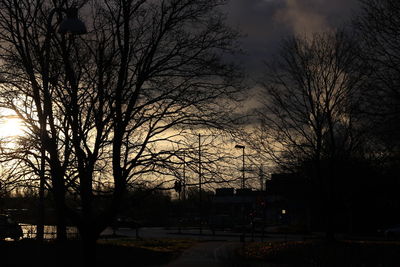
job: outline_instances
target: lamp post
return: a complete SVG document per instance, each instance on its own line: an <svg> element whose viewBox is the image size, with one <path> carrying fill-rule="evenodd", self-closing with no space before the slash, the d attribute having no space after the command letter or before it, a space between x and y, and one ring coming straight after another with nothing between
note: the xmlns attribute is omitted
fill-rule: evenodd
<svg viewBox="0 0 400 267"><path fill-rule="evenodd" d="M199 208L200 226L199 231L200 229L200 236L202 233L202 195L202 191L201 193L202 187L202 174L201 155L201 135L199 132L198 137L198 143L199 147L198 152L199 164L198 169L199 167Z"/></svg>
<svg viewBox="0 0 400 267"><path fill-rule="evenodd" d="M50 11L47 20L46 37L45 35L44 49L46 61L43 71L43 87L45 94L48 92L49 80L50 52L50 40L53 32L52 21L55 13L65 13L66 17L59 25L58 33L64 34L69 33L75 35L88 33L85 24L78 17L78 8L73 6L68 8L55 8ZM40 145L41 160L40 164L39 199L39 212L36 236L37 239L42 240L44 235L44 213L45 209L44 204L45 182L45 164L46 150L44 145L44 141L46 138L46 123L48 114L45 107L47 103L44 103L43 112L39 117L40 123L41 147Z"/></svg>
<svg viewBox="0 0 400 267"><path fill-rule="evenodd" d="M245 189L245 146L243 145L235 145L235 148L238 149L242 149L242 178L242 189Z"/></svg>
<svg viewBox="0 0 400 267"><path fill-rule="evenodd" d="M242 191L245 187L245 150L245 146L243 145L235 145L235 148L238 149L242 149L242 187ZM242 200L242 234L240 238L240 241L244 243L243 244L245 243L245 232L246 234L245 225L245 210L244 195L241 196ZM244 194L244 192L241 193Z"/></svg>

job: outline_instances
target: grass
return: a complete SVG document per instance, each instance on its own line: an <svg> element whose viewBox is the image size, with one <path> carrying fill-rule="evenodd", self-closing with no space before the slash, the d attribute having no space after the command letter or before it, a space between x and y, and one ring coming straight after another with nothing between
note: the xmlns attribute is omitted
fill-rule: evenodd
<svg viewBox="0 0 400 267"><path fill-rule="evenodd" d="M100 245L111 245L121 247L128 247L140 249L144 249L153 251L157 252L176 253L178 254L190 247L194 244L194 240L170 239L147 239L143 240L129 239L113 239L109 240L99 240L98 243Z"/></svg>
<svg viewBox="0 0 400 267"><path fill-rule="evenodd" d="M112 240L99 240L97 245L96 262L95 266L157 266L166 264L177 257L184 250L194 244L194 241L186 240L163 239L145 240L121 239L114 239ZM57 243L53 241L41 242L26 239L16 242L12 242L0 241L0 256L1 254L0 266L78 266L82 263L83 259L82 247L79 241L69 241L65 243Z"/></svg>
<svg viewBox="0 0 400 267"><path fill-rule="evenodd" d="M329 266L376 267L395 267L400 266L400 242L383 242L361 241L339 241L330 243L320 240L309 240L311 241L273 242L256 242L248 244L239 251L239 256L245 261L259 261L273 263L283 266L303 266L312 267L316 266L321 267Z"/></svg>

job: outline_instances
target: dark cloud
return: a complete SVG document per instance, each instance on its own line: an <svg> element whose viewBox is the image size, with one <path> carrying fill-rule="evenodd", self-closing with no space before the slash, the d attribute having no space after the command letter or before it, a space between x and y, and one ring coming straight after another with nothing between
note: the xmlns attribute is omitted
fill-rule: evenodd
<svg viewBox="0 0 400 267"><path fill-rule="evenodd" d="M263 60L268 60L272 55L276 54L279 44L282 38L291 34L309 34L320 31L328 30L342 25L351 19L352 14L356 12L358 0L251 0L231 0L229 4L225 7L228 14L228 20L231 25L238 28L245 36L242 41L246 56L239 59L243 62L250 73L258 74L262 66Z"/></svg>

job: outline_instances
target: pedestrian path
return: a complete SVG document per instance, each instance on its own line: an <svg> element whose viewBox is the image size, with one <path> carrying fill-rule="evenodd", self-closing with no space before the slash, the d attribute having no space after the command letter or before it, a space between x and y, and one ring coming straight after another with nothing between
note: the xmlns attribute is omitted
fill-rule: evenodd
<svg viewBox="0 0 400 267"><path fill-rule="evenodd" d="M235 260L235 251L241 244L237 242L201 242L192 247L183 253L179 258L167 265L167 267L204 267L235 266L234 262Z"/></svg>

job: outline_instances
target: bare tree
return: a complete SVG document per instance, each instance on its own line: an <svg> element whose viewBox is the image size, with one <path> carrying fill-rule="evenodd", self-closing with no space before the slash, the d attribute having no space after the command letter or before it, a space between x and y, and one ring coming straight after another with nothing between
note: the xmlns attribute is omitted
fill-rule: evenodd
<svg viewBox="0 0 400 267"><path fill-rule="evenodd" d="M333 238L332 218L336 160L349 158L362 148L363 140L363 124L359 116L357 104L360 97L360 87L363 83L364 77L357 55L356 43L345 33L340 31L316 34L311 37L294 37L283 41L281 52L276 61L268 66L267 73L262 83L264 104L259 113L261 120L260 126L256 133L257 138L251 140L256 149L265 154L283 169L294 171L307 163L311 167L314 180L324 206L326 222L327 238Z"/></svg>
<svg viewBox="0 0 400 267"><path fill-rule="evenodd" d="M45 212L44 199L45 195L46 182L43 176L46 174L44 162L40 154L40 144L35 136L28 132L24 134L20 133L16 135L5 136L0 142L0 164L2 172L2 176L3 184L13 192L16 188L20 189L23 188L36 191L38 197L37 210L37 226L36 237L38 240L42 240L44 236L44 220ZM7 116L6 120L18 121L14 116ZM17 127L22 127L22 125L17 125ZM5 121L5 125L9 124Z"/></svg>
<svg viewBox="0 0 400 267"><path fill-rule="evenodd" d="M165 158L171 155L163 152L177 146L182 135L200 125L207 128L222 129L227 125L232 102L240 91L239 83L241 76L234 66L226 62L224 55L235 52L235 39L237 34L225 26L218 8L224 1L175 0L157 1L143 0L131 1L121 0L87 1L82 10L92 18L88 22L89 34L83 37L55 34L54 29L63 16L56 11L70 7L69 1L21 1L5 0L0 2L0 37L3 77L7 85L2 87L2 105L13 109L29 128L34 139L38 140L45 153L46 172L51 179L49 184L56 203L60 229L67 215L78 227L90 261L96 240L103 229L110 223L117 212L128 184L134 182L138 177L149 178L150 174L162 169L167 170ZM68 206L65 200L67 193L76 195L78 210ZM114 190L101 192L99 184L111 184ZM99 198L108 199L107 205L99 207L96 203ZM49 21L48 13L55 11L57 15L54 22Z"/></svg>
<svg viewBox="0 0 400 267"><path fill-rule="evenodd" d="M393 158L394 153L398 155L399 144L398 131L399 133L400 91L400 45L399 41L400 29L400 2L392 0L361 0L361 11L358 17L354 20L354 25L357 32L361 47L362 57L370 71L369 81L369 85L364 92L364 101L363 112L369 115L370 120L374 122L374 137L379 139L382 148L378 150L380 154L389 154L388 156Z"/></svg>

